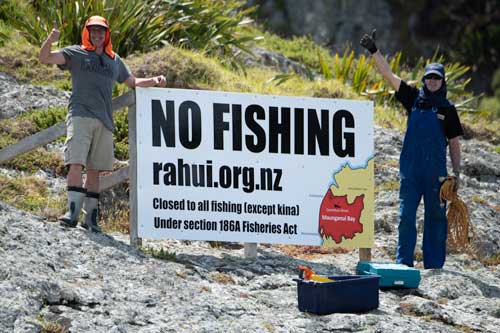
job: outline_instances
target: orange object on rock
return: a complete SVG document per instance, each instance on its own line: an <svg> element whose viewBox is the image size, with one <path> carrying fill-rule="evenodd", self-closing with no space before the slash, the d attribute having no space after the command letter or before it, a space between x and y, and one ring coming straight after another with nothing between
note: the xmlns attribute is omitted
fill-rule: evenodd
<svg viewBox="0 0 500 333"><path fill-rule="evenodd" d="M300 265L298 268L299 268L300 272L299 274L300 278L304 279L305 280L309 280L317 282L334 282L335 280L327 278L327 277L320 275L315 274L315 272L310 268L309 267Z"/></svg>

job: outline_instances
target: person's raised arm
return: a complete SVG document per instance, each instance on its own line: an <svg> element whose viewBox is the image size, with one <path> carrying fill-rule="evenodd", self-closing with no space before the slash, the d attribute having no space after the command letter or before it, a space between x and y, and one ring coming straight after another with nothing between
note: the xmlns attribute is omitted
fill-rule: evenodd
<svg viewBox="0 0 500 333"><path fill-rule="evenodd" d="M398 92L401 83L401 79L396 75L392 72L387 62L381 53L376 47L375 40L376 30L374 29L371 35L364 34L360 41L360 45L367 49L371 54L374 60L375 66L377 70L391 85Z"/></svg>
<svg viewBox="0 0 500 333"><path fill-rule="evenodd" d="M66 61L62 53L58 51L51 51L51 44L59 39L60 35L60 31L58 29L55 21L54 21L52 30L47 39L43 43L40 51L39 58L40 62L46 64L55 64L62 65L66 63Z"/></svg>

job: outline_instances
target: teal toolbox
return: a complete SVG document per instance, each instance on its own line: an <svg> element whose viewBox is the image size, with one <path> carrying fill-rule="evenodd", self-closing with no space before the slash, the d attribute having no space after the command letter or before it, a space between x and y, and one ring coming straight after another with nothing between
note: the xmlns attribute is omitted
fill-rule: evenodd
<svg viewBox="0 0 500 333"><path fill-rule="evenodd" d="M360 261L357 266L357 274L364 275L378 275L381 277L379 281L379 287L388 287L411 288L418 288L421 279L419 270L405 265L386 262L376 262Z"/></svg>

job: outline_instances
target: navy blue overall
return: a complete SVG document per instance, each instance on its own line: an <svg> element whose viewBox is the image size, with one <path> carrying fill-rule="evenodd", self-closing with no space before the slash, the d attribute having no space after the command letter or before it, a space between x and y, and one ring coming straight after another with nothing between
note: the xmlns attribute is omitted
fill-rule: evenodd
<svg viewBox="0 0 500 333"><path fill-rule="evenodd" d="M416 221L416 212L422 196L424 197L424 205L425 211L423 241L422 249L425 268L440 268L444 265L446 254L447 224L445 205L441 205L439 197L440 185L439 177L447 176L446 163L446 141L437 116L437 111L435 107L428 109L417 108L416 101L408 121L407 129L400 158L400 191L399 236L396 258L396 262L404 264L412 267L417 236Z"/></svg>

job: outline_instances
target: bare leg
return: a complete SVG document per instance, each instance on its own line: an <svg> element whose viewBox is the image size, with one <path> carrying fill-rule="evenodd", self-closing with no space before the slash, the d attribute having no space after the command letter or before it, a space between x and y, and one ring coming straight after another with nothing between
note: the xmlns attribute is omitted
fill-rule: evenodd
<svg viewBox="0 0 500 333"><path fill-rule="evenodd" d="M79 164L70 164L69 169L69 171L67 177L67 185L69 186L78 187L82 187L82 174L83 166Z"/></svg>
<svg viewBox="0 0 500 333"><path fill-rule="evenodd" d="M92 169L88 169L86 174L85 185L84 187L86 188L88 192L92 192L97 193L99 192L99 170Z"/></svg>

